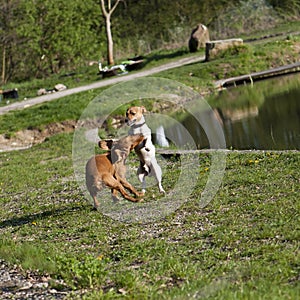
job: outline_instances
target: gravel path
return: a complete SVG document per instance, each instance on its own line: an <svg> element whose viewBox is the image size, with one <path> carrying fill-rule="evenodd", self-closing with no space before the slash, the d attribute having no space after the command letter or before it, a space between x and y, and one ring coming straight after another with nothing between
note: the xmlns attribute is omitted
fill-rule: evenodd
<svg viewBox="0 0 300 300"><path fill-rule="evenodd" d="M15 299L21 300L25 299L36 300L64 299L65 297L70 291L66 290L64 291L60 291L51 288L49 282L51 277L38 275L33 272L23 271L16 266L10 266L2 260L0 259L0 300Z"/></svg>
<svg viewBox="0 0 300 300"><path fill-rule="evenodd" d="M10 111L14 110L18 110L22 109L45 102L51 101L59 98L78 93L111 85L127 81L141 77L149 76L160 72L181 66L198 62L206 60L203 55L196 55L191 57L180 59L176 61L165 64L148 70L144 70L137 72L124 75L118 76L108 79L98 81L91 84L70 89L55 93L13 103L9 105L0 108L0 116Z"/></svg>

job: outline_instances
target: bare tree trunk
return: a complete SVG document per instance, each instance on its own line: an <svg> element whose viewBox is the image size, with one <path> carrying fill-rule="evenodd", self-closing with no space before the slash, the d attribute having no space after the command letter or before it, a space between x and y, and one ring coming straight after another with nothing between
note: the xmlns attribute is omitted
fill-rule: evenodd
<svg viewBox="0 0 300 300"><path fill-rule="evenodd" d="M107 58L109 66L114 64L113 41L111 29L111 16L117 6L122 0L116 0L115 4L112 7L111 2L111 0L107 0L107 8L106 8L104 0L100 0L101 8L102 13L105 20L106 33L107 41Z"/></svg>
<svg viewBox="0 0 300 300"><path fill-rule="evenodd" d="M5 83L6 71L6 49L5 45L3 45L2 58L2 70L1 79L3 85Z"/></svg>
<svg viewBox="0 0 300 300"><path fill-rule="evenodd" d="M111 30L111 24L110 17L109 17L107 18L106 19L106 26L107 44L107 55L108 65L114 65L114 59L113 42Z"/></svg>

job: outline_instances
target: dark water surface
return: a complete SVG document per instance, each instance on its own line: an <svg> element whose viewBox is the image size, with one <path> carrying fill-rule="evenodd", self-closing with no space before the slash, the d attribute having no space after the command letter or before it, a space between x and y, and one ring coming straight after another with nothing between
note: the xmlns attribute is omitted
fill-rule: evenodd
<svg viewBox="0 0 300 300"><path fill-rule="evenodd" d="M300 74L296 74L270 79L262 81L256 82L252 86L248 85L231 88L221 92L218 96L207 100L213 109L216 116L223 128L226 140L226 147L236 149L291 150L300 150ZM197 140L198 148L210 148L204 132L195 121L192 117L187 117L183 122L184 126L190 131L194 139Z"/></svg>

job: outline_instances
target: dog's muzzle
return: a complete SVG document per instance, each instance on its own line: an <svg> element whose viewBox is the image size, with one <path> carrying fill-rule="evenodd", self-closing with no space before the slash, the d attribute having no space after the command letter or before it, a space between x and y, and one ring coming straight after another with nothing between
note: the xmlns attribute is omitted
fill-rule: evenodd
<svg viewBox="0 0 300 300"><path fill-rule="evenodd" d="M131 120L127 118L126 117L125 122L128 126L131 126L135 124L136 120L136 119Z"/></svg>

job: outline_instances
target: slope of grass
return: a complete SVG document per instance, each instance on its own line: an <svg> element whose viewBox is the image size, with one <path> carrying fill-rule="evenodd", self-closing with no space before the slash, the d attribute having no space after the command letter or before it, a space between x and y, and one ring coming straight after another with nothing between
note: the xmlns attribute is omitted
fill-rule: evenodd
<svg viewBox="0 0 300 300"><path fill-rule="evenodd" d="M230 153L227 158L227 168L220 188L214 200L205 208L199 207L199 198L207 179L210 165L210 154L200 154L199 179L187 201L177 210L163 219L148 223L122 223L93 211L77 184L73 174L71 157L72 135L62 133L29 150L1 154L0 193L1 204L0 219L0 256L10 262L51 274L52 278L63 279L66 285L75 290L82 289L86 291L83 299L189 299L193 297L207 299L297 299L300 293L299 278L299 165L300 153L279 153L265 152L253 154ZM176 177L177 167L167 169L162 180L166 183ZM156 194L155 189L144 199L150 203L160 200L151 194ZM171 160L167 163L173 166L177 162Z"/></svg>
<svg viewBox="0 0 300 300"><path fill-rule="evenodd" d="M288 40L274 41L261 45L246 45L240 48L235 49L235 53L225 52L222 56L207 63L197 63L163 72L154 76L163 77L183 83L204 95L210 94L215 92L214 81L221 79L246 74L253 72L260 71L298 61L300 42L299 37L295 36ZM54 122L60 122L66 120L78 120L83 110L91 100L100 93L104 89L97 89L66 97L20 111L9 113L0 117L0 133L5 133L9 134L21 129L36 128ZM170 59L174 59L170 53L165 55ZM180 54L173 53L176 57L183 54L179 51ZM161 53L160 57L164 57ZM161 63L165 61L163 58Z"/></svg>

